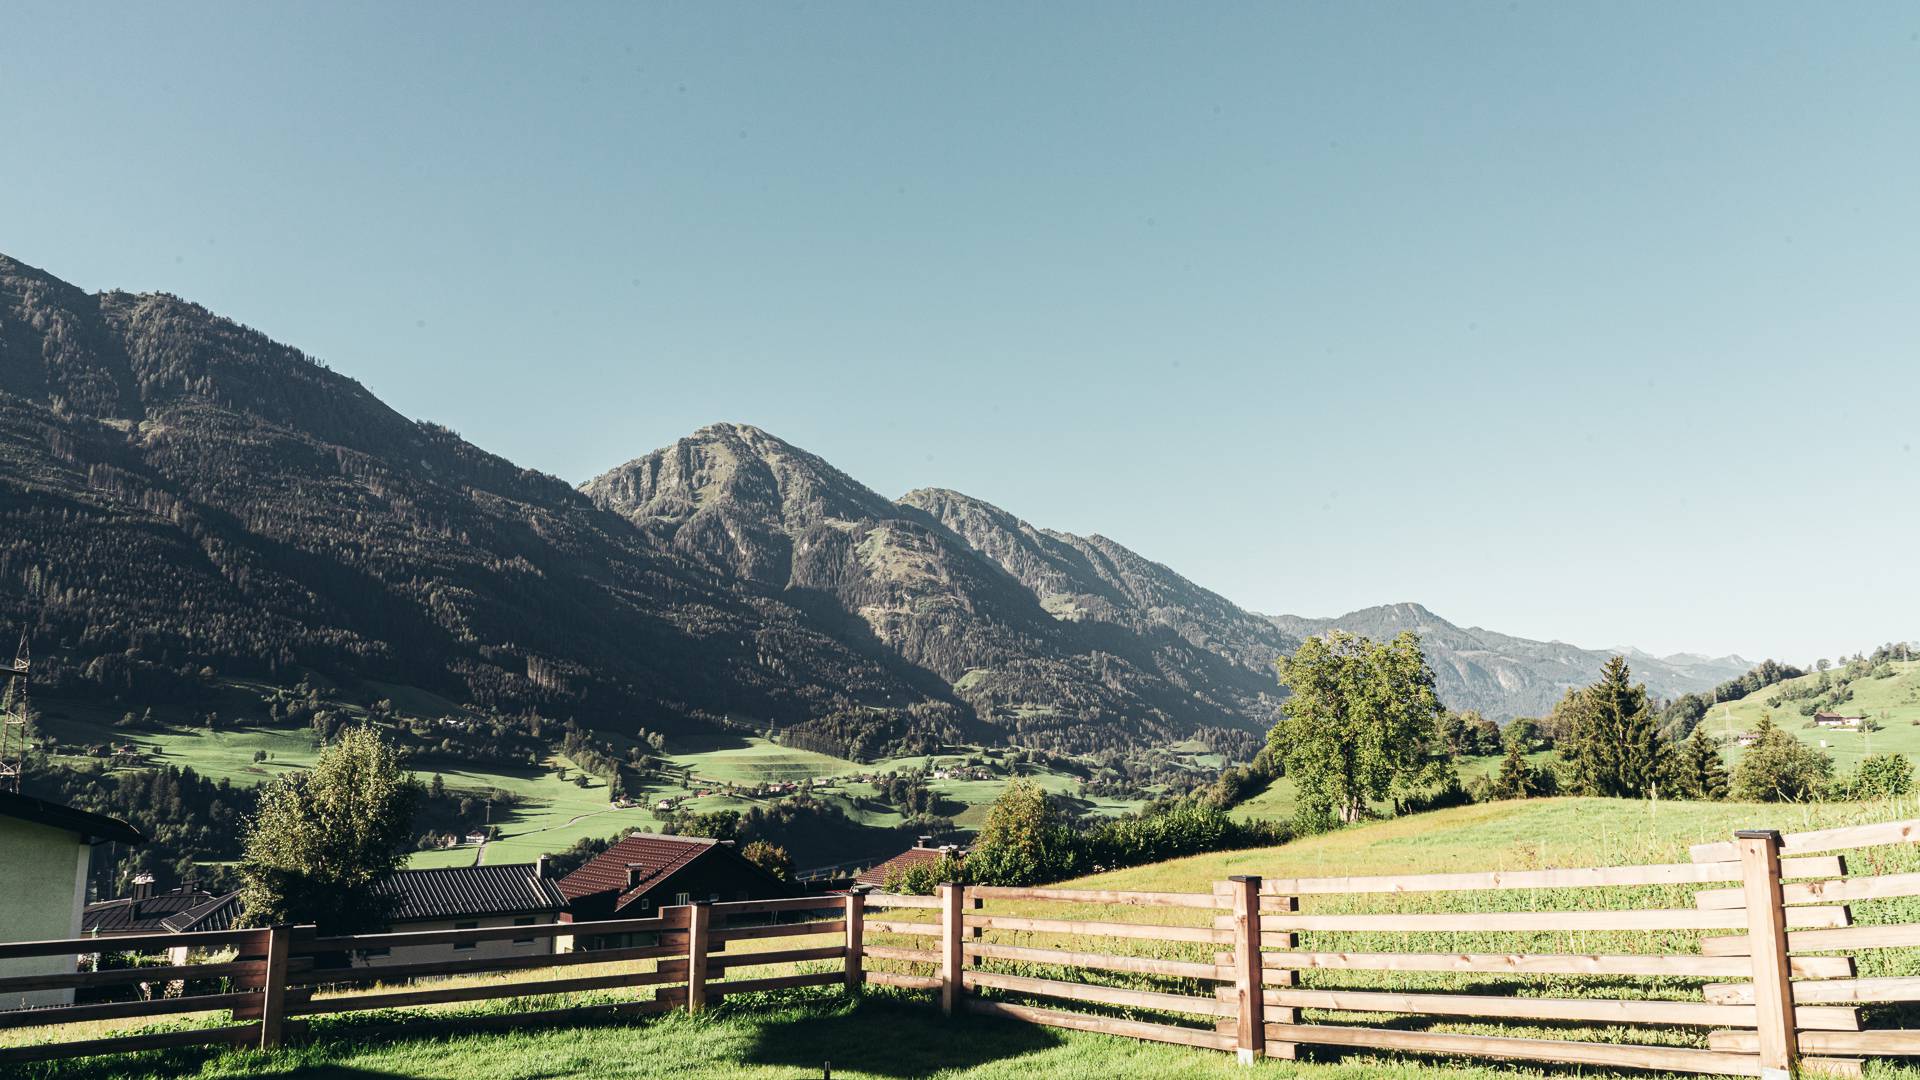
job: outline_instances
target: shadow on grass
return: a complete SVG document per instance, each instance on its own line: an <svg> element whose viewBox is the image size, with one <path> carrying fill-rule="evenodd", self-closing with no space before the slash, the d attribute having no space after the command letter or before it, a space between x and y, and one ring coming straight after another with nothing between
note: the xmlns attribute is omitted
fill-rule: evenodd
<svg viewBox="0 0 1920 1080"><path fill-rule="evenodd" d="M983 1016L946 1017L926 1004L869 996L856 1006L825 1013L787 1012L757 1026L742 1062L749 1064L800 1068L815 1076L827 1062L836 1071L857 1071L878 1076L903 1078L918 1077L946 1070L962 1070L1043 1051L1058 1045L1062 1038L1049 1028Z"/></svg>

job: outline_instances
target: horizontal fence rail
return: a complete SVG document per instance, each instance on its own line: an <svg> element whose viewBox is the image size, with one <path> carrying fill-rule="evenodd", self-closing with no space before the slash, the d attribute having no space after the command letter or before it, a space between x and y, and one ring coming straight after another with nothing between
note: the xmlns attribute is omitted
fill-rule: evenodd
<svg viewBox="0 0 1920 1080"><path fill-rule="evenodd" d="M737 994L811 987L886 987L932 994L945 1011L1234 1053L1242 1060L1361 1050L1769 1078L1791 1067L1858 1076L1865 1056L1920 1056L1920 1032L1887 1025L1901 1006L1920 1001L1920 972L1882 950L1920 949L1920 922L1899 921L1920 891L1912 849L1920 840L1920 820L1791 834L1749 833L1691 849L1692 862L1632 866L1369 876L1232 878L1201 892L943 885L931 896L871 892L671 907L647 918L327 936L301 926L0 944L0 960L168 952L170 960L151 966L0 974L0 996L54 992L89 1000L0 1012L0 1030L25 1036L79 1022L199 1019L197 1027L0 1046L0 1065L58 1057L217 1045L276 1047L318 1016L377 1024L491 1026L700 1011ZM1873 871L1848 877L1848 856Z"/></svg>

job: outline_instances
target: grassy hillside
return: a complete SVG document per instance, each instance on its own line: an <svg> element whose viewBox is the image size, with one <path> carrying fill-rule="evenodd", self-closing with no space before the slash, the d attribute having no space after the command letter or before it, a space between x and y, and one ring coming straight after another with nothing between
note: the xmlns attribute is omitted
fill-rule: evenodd
<svg viewBox="0 0 1920 1080"><path fill-rule="evenodd" d="M1714 705L1702 723L1708 733L1729 738L1754 727L1764 715L1809 744L1825 746L1842 773L1870 753L1899 752L1920 761L1920 661L1888 662L1883 676L1861 675L1845 679L1844 689L1839 688L1843 675L1840 669L1825 674L1830 690L1819 694L1821 672L1784 682L1741 700ZM1873 732L1817 729L1800 709L1808 705L1847 715L1864 715L1882 724L1882 730ZM1850 698L1835 700L1850 691ZM1737 756L1737 746L1729 751Z"/></svg>
<svg viewBox="0 0 1920 1080"><path fill-rule="evenodd" d="M1915 815L1916 807L1871 803L1814 804L1810 805L1652 802L1590 798L1555 798L1485 803L1383 821L1308 838L1277 847L1209 854L1090 876L1079 883L1092 887L1162 891L1205 891L1213 881L1232 875L1317 876L1536 868L1685 860L1689 844L1727 839L1739 828L1774 828L1791 831Z"/></svg>

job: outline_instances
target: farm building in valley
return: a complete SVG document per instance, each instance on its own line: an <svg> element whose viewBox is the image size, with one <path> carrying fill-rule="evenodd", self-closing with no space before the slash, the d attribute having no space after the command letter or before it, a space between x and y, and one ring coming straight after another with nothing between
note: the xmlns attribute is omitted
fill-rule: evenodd
<svg viewBox="0 0 1920 1080"><path fill-rule="evenodd" d="M1865 715L1855 716L1844 715L1825 711L1816 712L1813 719L1816 725L1822 728L1850 730L1859 730L1866 719Z"/></svg>
<svg viewBox="0 0 1920 1080"><path fill-rule="evenodd" d="M105 842L142 843L142 834L122 820L0 790L0 908L0 938L17 942L81 937L86 892L94 847ZM0 959L0 978L67 973L76 970L74 955ZM71 987L8 993L0 997L0 1009L67 1004L74 1000Z"/></svg>
<svg viewBox="0 0 1920 1080"><path fill-rule="evenodd" d="M634 833L557 882L575 921L652 916L664 907L701 901L712 902L784 898L800 895L797 889L741 856L729 843L703 838Z"/></svg>

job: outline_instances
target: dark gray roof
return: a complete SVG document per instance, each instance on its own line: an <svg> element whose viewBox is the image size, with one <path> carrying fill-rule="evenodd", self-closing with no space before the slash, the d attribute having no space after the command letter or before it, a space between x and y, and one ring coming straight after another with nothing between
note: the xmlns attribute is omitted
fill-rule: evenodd
<svg viewBox="0 0 1920 1080"><path fill-rule="evenodd" d="M133 844L142 843L145 839L136 829L119 819L36 798L0 791L0 815L79 833L89 841L117 841Z"/></svg>
<svg viewBox="0 0 1920 1080"><path fill-rule="evenodd" d="M401 870L380 884L380 894L400 897L393 918L395 922L416 920L550 912L564 908L566 901L553 880L538 876L534 864L524 863L461 867Z"/></svg>
<svg viewBox="0 0 1920 1080"><path fill-rule="evenodd" d="M87 904L83 910L82 929L83 934L134 934L176 929L168 924L170 918L216 899L212 894L196 889L184 888L140 898L126 897Z"/></svg>
<svg viewBox="0 0 1920 1080"><path fill-rule="evenodd" d="M162 920L162 926L170 932L214 931L232 928L237 922L241 909L240 895L237 890L224 895L212 897L200 904Z"/></svg>

